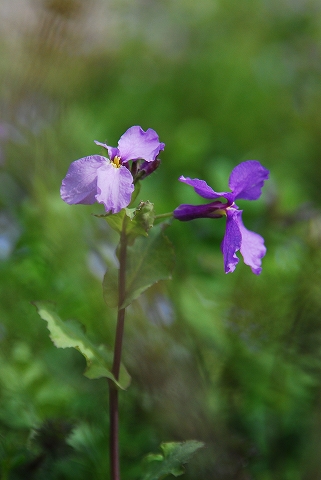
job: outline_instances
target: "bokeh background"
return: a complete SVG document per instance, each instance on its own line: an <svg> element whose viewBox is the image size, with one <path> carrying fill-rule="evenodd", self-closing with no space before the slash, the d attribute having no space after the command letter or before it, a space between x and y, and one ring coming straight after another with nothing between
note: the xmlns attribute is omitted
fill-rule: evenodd
<svg viewBox="0 0 321 480"><path fill-rule="evenodd" d="M139 199L153 201L157 214L171 211L180 204L200 201L191 188L176 181L181 174L205 179L215 190L225 191L231 169L243 160L257 159L272 172L259 202L243 202L245 226L263 235L268 249L259 278L240 262L234 274L224 275L220 244L224 230L224 220L197 220L187 223L174 222L167 231L176 251L176 264L172 280L155 285L128 310L123 360L132 376L131 387L121 395L121 458L123 478L141 479L144 471L140 461L148 452L157 452L161 441L202 440L206 445L187 465L185 479L203 480L314 480L321 477L321 172L321 3L317 0L2 0L0 6L0 479L106 479L108 475L108 396L106 380L89 380L82 375L86 364L78 351L56 349L31 301L52 300L62 317L81 320L93 342L113 345L116 312L104 305L101 283L106 268L114 263L117 239L104 220L91 215L103 213L102 205L68 206L59 197L59 187L71 161L100 151L94 140L116 145L121 134L132 125L155 129L166 146L160 168L144 182Z"/></svg>

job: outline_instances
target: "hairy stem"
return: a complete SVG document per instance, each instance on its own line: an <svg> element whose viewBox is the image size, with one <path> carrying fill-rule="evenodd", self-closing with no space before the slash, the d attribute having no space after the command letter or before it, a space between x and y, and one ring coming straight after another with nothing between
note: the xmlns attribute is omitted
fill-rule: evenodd
<svg viewBox="0 0 321 480"><path fill-rule="evenodd" d="M118 289L118 313L116 331L112 372L117 381L119 377L121 359L122 345L124 328L125 312L125 308L120 308L123 303L125 296L126 264L127 238L125 231L125 223L126 219L124 219L123 229L121 235L119 253L119 266ZM120 480L119 449L119 440L118 436L119 424L118 401L118 389L114 382L109 379L109 405L110 427L110 464L111 480Z"/></svg>

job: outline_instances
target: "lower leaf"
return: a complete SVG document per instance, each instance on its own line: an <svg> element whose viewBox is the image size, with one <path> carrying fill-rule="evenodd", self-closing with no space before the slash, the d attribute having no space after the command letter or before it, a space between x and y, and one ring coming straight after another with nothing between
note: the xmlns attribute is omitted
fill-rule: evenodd
<svg viewBox="0 0 321 480"><path fill-rule="evenodd" d="M106 347L102 345L98 347L93 344L87 337L82 328L82 325L78 322L73 320L63 321L55 311L52 304L43 302L36 302L34 303L41 318L46 321L50 333L50 337L52 341L57 348L74 348L80 352L86 359L87 367L84 374L87 378L94 379L105 377L113 381L120 389L126 389L130 383L130 377L124 366L121 366L119 381L117 381L111 371L113 355Z"/></svg>
<svg viewBox="0 0 321 480"><path fill-rule="evenodd" d="M179 476L184 473L184 466L196 451L204 446L204 443L196 440L190 440L185 442L176 442L162 443L161 446L162 454L150 454L145 458L146 472L142 480L160 480L165 478L169 475Z"/></svg>

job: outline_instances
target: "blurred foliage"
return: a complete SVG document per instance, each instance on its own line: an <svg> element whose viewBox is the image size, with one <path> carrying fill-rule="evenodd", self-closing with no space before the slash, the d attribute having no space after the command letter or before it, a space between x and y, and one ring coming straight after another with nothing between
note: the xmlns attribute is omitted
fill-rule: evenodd
<svg viewBox="0 0 321 480"><path fill-rule="evenodd" d="M184 224L175 221L167 231L176 251L176 266L172 281L156 284L128 308L123 361L132 377L131 387L121 395L121 461L123 478L140 479L145 474L140 460L164 441L202 440L206 445L187 465L185 479L314 480L320 476L321 378L321 177L319 173L321 150L321 8L319 0L168 0L161 2L146 0L3 0L0 7L0 297L0 480L33 479L105 479L108 468L108 428L107 381L84 378L85 361L76 351L55 349L45 325L30 302L53 300L61 317L80 320L93 342L113 347L115 311L104 304L101 284L106 268L115 266L117 236L104 220L91 215L104 213L101 205L69 206L60 200L59 187L71 161L99 151L94 139L115 146L121 134L132 125L155 129L166 146L160 168L144 181L137 200L152 201L158 214L173 210L180 203L199 202L193 191L176 180L181 175L203 178L216 190L225 190L231 169L242 160L257 159L272 172L259 202L244 202L244 225L264 236L268 250L260 278L240 262L234 274L224 275L220 245L224 229L224 220L199 220Z"/></svg>
<svg viewBox="0 0 321 480"><path fill-rule="evenodd" d="M184 474L184 466L191 457L196 451L205 445L202 443L194 440L190 440L186 442L174 442L162 443L161 446L162 453L154 454L150 454L145 458L146 466L146 470L149 469L143 480L159 480L165 478L170 474L176 477Z"/></svg>

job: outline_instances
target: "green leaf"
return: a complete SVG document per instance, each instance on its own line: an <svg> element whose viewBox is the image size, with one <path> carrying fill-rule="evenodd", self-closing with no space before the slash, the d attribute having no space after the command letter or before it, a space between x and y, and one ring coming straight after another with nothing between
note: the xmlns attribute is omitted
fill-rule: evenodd
<svg viewBox="0 0 321 480"><path fill-rule="evenodd" d="M125 227L125 232L127 236L128 244L133 244L136 237L142 235L147 236L149 230L153 225L155 217L154 209L154 205L148 201L140 203L137 208L133 209L125 208L116 214L111 214L99 215L106 220L110 227L114 229L117 233L121 234L124 227Z"/></svg>
<svg viewBox="0 0 321 480"><path fill-rule="evenodd" d="M108 214L103 216L111 228L115 230L116 232L120 234L122 232L123 224L124 219L126 215L130 215L132 210L128 209L122 209L121 211L116 214Z"/></svg>
<svg viewBox="0 0 321 480"><path fill-rule="evenodd" d="M104 377L111 379L119 387L123 389L127 388L130 382L130 377L125 368L121 365L120 378L117 382L111 370L113 355L106 347L102 345L98 347L93 344L86 336L80 323L74 320L63 321L57 314L51 304L40 302L34 303L41 318L46 321L50 333L50 337L52 341L57 348L75 348L85 357L87 365L84 375L88 378L93 379Z"/></svg>
<svg viewBox="0 0 321 480"><path fill-rule="evenodd" d="M169 475L179 476L184 473L184 469L183 465L187 463L188 461L196 451L204 446L204 443L196 440L191 440L184 442L170 442L161 444L162 454L149 454L144 460L146 467L146 473L142 480L160 480L165 478Z"/></svg>
<svg viewBox="0 0 321 480"><path fill-rule="evenodd" d="M127 251L126 272L126 286L125 299L122 308L128 305L149 287L161 280L170 279L172 271L174 267L174 252L172 244L167 237L163 234L164 224L151 229L147 238L143 237L138 237L133 246L129 247Z"/></svg>
<svg viewBox="0 0 321 480"><path fill-rule="evenodd" d="M126 227L126 233L128 237L128 244L131 245L133 244L137 236L141 235L147 237L149 231L153 225L155 217L154 209L154 205L148 201L144 202L140 202L140 203L134 212L133 216L130 221L127 222Z"/></svg>
<svg viewBox="0 0 321 480"><path fill-rule="evenodd" d="M120 308L124 308L151 286L161 280L170 279L174 264L174 251L171 243L163 233L164 225L160 225L150 230L148 237L138 237L133 245L127 248L126 269L126 284L125 299ZM115 268L109 268L106 273L103 282L103 288L104 298L107 304L112 307L117 306L118 291L117 293L118 270Z"/></svg>

